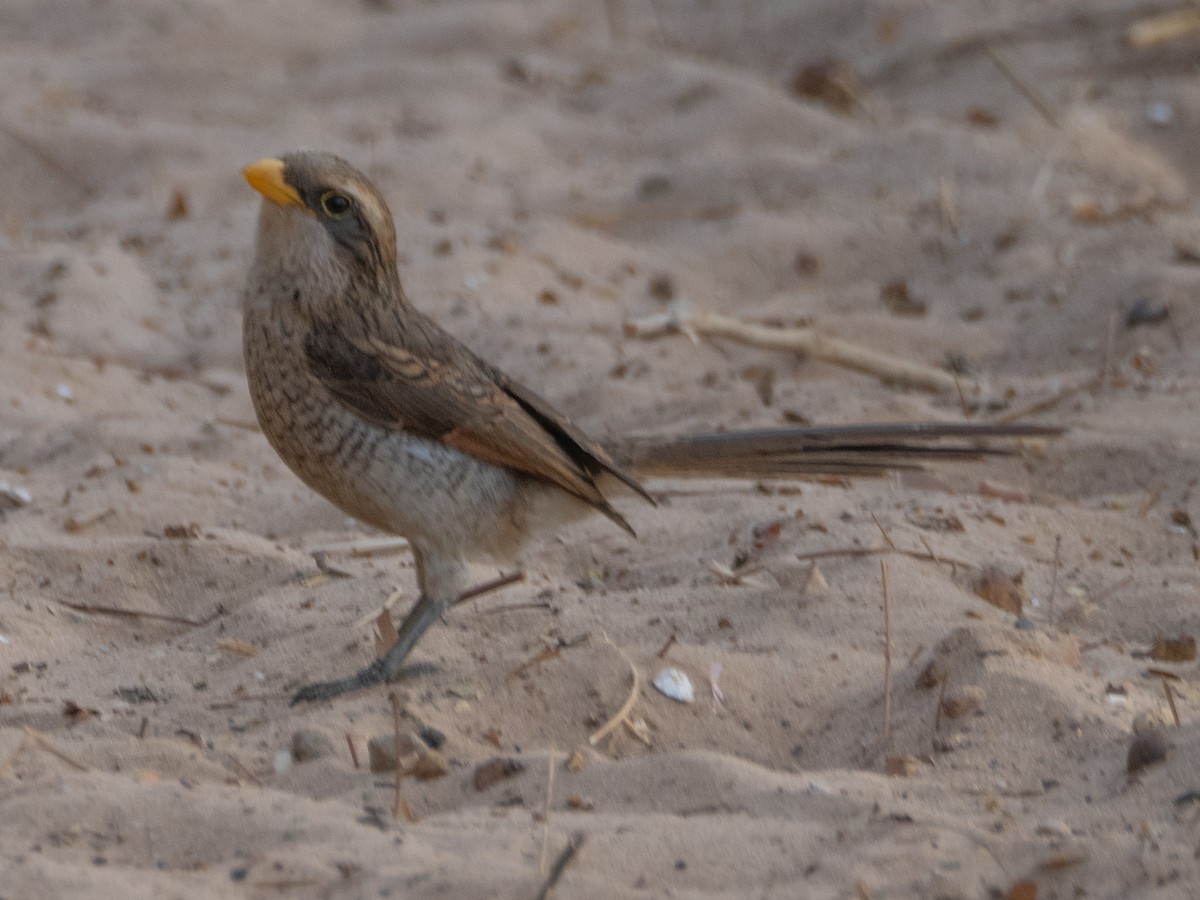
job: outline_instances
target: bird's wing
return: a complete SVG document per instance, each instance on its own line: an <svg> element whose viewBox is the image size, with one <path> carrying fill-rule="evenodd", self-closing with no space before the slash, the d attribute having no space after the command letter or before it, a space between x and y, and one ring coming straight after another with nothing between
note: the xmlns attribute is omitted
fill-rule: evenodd
<svg viewBox="0 0 1200 900"><path fill-rule="evenodd" d="M330 322L313 326L305 337L304 348L310 373L337 399L356 414L373 423L437 441L489 463L522 472L553 484L590 504L631 532L629 524L609 505L594 479L601 471L609 471L641 492L637 482L619 470L605 451L540 398L467 352L453 357L423 348L423 343L402 346L373 336L353 337Z"/></svg>

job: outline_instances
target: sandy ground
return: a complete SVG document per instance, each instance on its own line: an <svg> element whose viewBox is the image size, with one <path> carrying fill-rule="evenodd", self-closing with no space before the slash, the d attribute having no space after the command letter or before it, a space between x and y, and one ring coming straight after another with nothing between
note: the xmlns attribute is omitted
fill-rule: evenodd
<svg viewBox="0 0 1200 900"><path fill-rule="evenodd" d="M554 889L556 897L1190 897L1200 892L1200 688L1195 659L1154 660L1155 640L1200 632L1193 487L1198 476L1200 209L1194 196L1200 127L1195 38L1137 51L1120 40L1143 6L1129 3L684 1L603 5L573 2L7 0L0 9L0 316L0 506L0 897L536 897L573 835L584 836ZM401 729L441 731L447 774L401 784L412 822L395 818L392 776L367 771L367 739L394 730L387 691L292 710L285 699L299 684L356 670L373 654L371 616L390 595L414 596L408 556L328 556L348 577L322 576L310 551L374 536L301 487L257 433L241 371L239 296L259 199L238 176L245 162L301 145L339 151L371 172L393 205L408 293L450 329L599 434L812 422L962 418L959 396L900 389L840 368L728 342L631 339L621 324L675 306L772 323L812 322L827 332L936 366L953 358L983 385L964 397L976 417L1008 415L1069 424L1070 435L1007 460L855 484L658 483L659 509L622 500L639 540L598 519L530 547L526 582L457 608L418 648L414 673L396 687ZM839 59L859 82L841 99L798 96L789 88L801 67ZM987 564L1024 578L1024 620L984 602L970 584ZM893 686L885 738L881 558L889 562ZM677 705L646 684L667 663L691 675L698 701ZM630 695L632 666L644 684L631 723L595 747L587 739ZM1143 740L1166 758L1128 774L1135 725L1169 723ZM987 56L988 42L1049 107L1043 116ZM498 756L524 768L477 789L476 767ZM1175 674L1176 728L1154 667ZM729 581L709 567L747 560L750 577ZM882 301L896 283L908 289L909 310ZM804 554L858 548L818 560L824 588ZM315 758L292 759L297 732ZM708 686L716 664L723 704Z"/></svg>

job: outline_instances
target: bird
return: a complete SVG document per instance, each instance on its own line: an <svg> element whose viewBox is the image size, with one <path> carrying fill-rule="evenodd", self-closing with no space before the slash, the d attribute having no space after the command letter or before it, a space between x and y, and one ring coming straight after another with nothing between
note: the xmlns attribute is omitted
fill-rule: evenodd
<svg viewBox="0 0 1200 900"><path fill-rule="evenodd" d="M654 503L641 478L667 475L761 478L819 474L876 474L942 459L962 459L1012 451L987 439L1053 435L1062 429L1034 424L916 423L788 427L663 437L593 439L540 395L474 353L411 303L400 282L394 220L380 191L352 164L332 153L302 150L260 160L244 168L243 176L262 197L253 256L243 298L243 354L250 395L261 430L279 457L307 486L361 522L409 540L420 593L387 652L353 675L307 685L296 693L291 703L319 701L398 679L413 648L468 586L468 562L514 560L529 537L597 511L633 537L635 529L611 499L620 490Z"/></svg>

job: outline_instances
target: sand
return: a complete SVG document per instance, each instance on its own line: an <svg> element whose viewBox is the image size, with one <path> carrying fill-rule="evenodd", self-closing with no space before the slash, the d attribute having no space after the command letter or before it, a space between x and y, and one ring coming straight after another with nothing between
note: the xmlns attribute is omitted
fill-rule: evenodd
<svg viewBox="0 0 1200 900"><path fill-rule="evenodd" d="M1135 51L1121 37L1144 8L1123 2L638 3L525 2L7 0L0 11L0 284L0 636L0 897L537 897L571 840L583 840L560 870L554 897L1187 897L1199 894L1200 719L1197 662L1152 659L1155 640L1200 632L1194 488L1198 464L1200 230L1194 37ZM311 552L379 538L303 488L257 433L241 367L239 298L259 200L238 175L242 164L297 146L336 150L370 171L393 206L407 291L446 327L599 434L834 422L1009 416L1070 426L1061 440L1027 443L1017 457L875 480L786 483L656 482L658 509L620 497L638 540L597 519L533 543L520 563L527 580L455 608L416 650L412 675L394 687L402 731L441 732L446 775L402 781L399 818L392 775L367 771L367 741L395 727L386 688L312 707L288 708L297 685L357 670L373 655L372 618L390 597L402 611L415 592L409 556L330 553L323 573ZM622 324L668 311L708 311L773 325L804 325L921 363L964 366L965 396L900 388L834 365L720 340L634 339ZM972 581L989 564L1023 581L1023 619L980 599ZM791 89L799 69L838 59L850 75L811 98ZM691 676L697 699L680 705L648 685L666 664ZM642 685L629 723L595 746L588 737L626 702L635 669ZM1158 721L1156 762L1127 772L1134 732ZM881 559L887 561L892 681L887 735ZM477 789L476 768L494 758L517 760L516 774ZM987 56L988 41L1045 103L1041 112ZM1152 667L1169 672L1179 727Z"/></svg>

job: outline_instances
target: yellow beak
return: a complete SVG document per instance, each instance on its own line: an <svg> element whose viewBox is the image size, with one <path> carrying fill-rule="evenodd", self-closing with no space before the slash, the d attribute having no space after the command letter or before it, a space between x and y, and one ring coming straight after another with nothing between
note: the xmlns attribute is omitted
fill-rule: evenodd
<svg viewBox="0 0 1200 900"><path fill-rule="evenodd" d="M267 199L281 206L293 205L305 208L302 196L284 179L284 162L276 158L266 158L247 166L243 170L243 174L249 184Z"/></svg>

